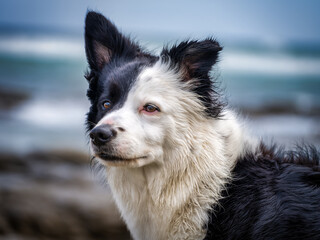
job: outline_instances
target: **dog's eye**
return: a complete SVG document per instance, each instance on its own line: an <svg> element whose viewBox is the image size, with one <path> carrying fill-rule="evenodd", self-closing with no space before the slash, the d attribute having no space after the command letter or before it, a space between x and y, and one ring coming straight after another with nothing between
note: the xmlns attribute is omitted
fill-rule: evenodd
<svg viewBox="0 0 320 240"><path fill-rule="evenodd" d="M151 113L157 111L161 112L160 111L160 109L155 105L151 104L147 104L145 105L144 105L143 109L147 112Z"/></svg>
<svg viewBox="0 0 320 240"><path fill-rule="evenodd" d="M104 101L103 104L104 109L109 109L111 106L111 101L107 100L108 101Z"/></svg>

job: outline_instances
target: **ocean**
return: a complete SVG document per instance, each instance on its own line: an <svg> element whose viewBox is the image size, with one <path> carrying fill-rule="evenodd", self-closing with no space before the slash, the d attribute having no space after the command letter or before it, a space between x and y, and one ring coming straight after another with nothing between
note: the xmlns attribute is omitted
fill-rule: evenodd
<svg viewBox="0 0 320 240"><path fill-rule="evenodd" d="M89 106L86 96L87 82L83 76L87 68L82 36L47 32L26 32L2 31L0 35L0 90L2 104L0 110L0 151L19 152L23 153L39 150L71 149L88 152L84 122ZM239 112L243 118L247 119L247 126L254 135L261 136L270 141L279 142L286 145L292 145L298 142L320 144L320 48L318 44L310 45L306 44L262 43L244 42L237 44L228 40L224 45L224 49L219 62L214 68L212 73L217 82L217 86L223 94L230 107ZM141 41L158 52L166 42L150 40L146 38Z"/></svg>

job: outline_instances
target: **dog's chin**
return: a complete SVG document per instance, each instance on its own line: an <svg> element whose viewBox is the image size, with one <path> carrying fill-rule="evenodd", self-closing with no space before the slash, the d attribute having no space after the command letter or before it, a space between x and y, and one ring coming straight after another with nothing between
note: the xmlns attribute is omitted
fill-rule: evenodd
<svg viewBox="0 0 320 240"><path fill-rule="evenodd" d="M98 160L99 158L99 162L106 166L111 167L128 167L135 168L144 166L153 162L152 158L149 156L131 157L123 157L113 156L105 154L100 154L102 153L98 154L95 154L95 156Z"/></svg>

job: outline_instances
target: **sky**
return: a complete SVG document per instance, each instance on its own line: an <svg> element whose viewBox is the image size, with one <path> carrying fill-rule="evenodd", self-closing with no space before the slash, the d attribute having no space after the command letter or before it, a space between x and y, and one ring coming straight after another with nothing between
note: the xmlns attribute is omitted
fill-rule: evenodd
<svg viewBox="0 0 320 240"><path fill-rule="evenodd" d="M159 1L141 0L132 1L128 0L40 0L1 0L0 5L0 26L22 26L55 29L79 33L83 32L84 19L87 9L99 11L112 20L124 31L128 32L158 34L170 34L192 36L212 35L224 38L254 38L272 42L283 41L301 41L320 42L320 1L314 0L303 1L295 0L270 0L266 1L246 0L211 1L205 0L192 1L188 0L163 0Z"/></svg>

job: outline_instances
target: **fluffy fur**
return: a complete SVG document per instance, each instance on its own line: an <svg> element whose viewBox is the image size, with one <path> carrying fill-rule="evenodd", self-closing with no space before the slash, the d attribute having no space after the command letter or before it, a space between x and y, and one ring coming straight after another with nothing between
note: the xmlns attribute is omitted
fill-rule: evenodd
<svg viewBox="0 0 320 240"><path fill-rule="evenodd" d="M319 189L320 185L320 160L319 155L315 149L311 147L301 148L293 152L285 152L275 147L268 148L262 144L255 154L251 153L239 159L237 164L233 172L233 181L229 184L222 194L223 198L213 210L208 230L206 239L277 239L319 239L320 235L320 193Z"/></svg>
<svg viewBox="0 0 320 240"><path fill-rule="evenodd" d="M318 154L314 150L313 155L291 154L282 154L266 147L247 135L245 129L234 113L223 104L209 74L212 66L217 62L219 53L222 49L217 41L211 38L201 41L187 41L162 51L160 56L153 56L120 33L113 24L99 13L89 12L86 18L85 36L87 57L90 69L86 77L89 83L88 95L91 105L87 120L87 127L90 134L90 145L92 153L106 169L108 182L121 213L134 239L298 239L318 239L320 235L320 179Z"/></svg>

